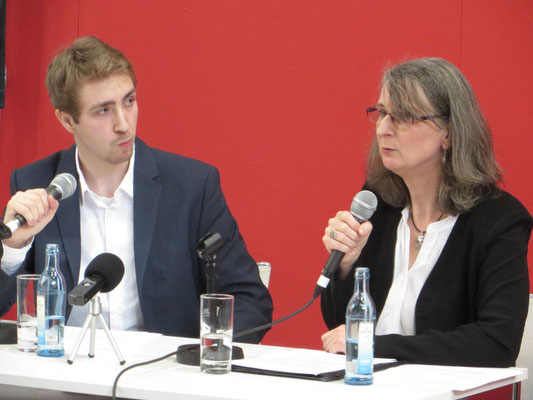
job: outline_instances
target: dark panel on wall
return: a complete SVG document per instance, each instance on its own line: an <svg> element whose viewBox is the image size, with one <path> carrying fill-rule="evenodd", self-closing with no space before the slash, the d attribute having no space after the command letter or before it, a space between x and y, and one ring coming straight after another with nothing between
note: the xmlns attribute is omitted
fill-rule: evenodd
<svg viewBox="0 0 533 400"><path fill-rule="evenodd" d="M5 44L6 46L5 37L6 13L6 0L0 0L0 109L3 109L5 105L6 74L5 71Z"/></svg>

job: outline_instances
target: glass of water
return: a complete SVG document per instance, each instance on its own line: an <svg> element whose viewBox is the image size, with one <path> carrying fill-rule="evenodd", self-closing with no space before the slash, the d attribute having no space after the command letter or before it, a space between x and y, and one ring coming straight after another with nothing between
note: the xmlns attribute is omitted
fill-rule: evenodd
<svg viewBox="0 0 533 400"><path fill-rule="evenodd" d="M234 298L232 295L220 294L203 294L201 297L200 312L201 330L200 334L201 342L201 348L200 367L202 372L212 374L226 374L230 372L231 368L232 348L233 326L233 314Z"/></svg>
<svg viewBox="0 0 533 400"><path fill-rule="evenodd" d="M27 274L17 276L17 336L18 350L26 352L32 352L36 351L37 345L37 288L40 276L37 274Z"/></svg>

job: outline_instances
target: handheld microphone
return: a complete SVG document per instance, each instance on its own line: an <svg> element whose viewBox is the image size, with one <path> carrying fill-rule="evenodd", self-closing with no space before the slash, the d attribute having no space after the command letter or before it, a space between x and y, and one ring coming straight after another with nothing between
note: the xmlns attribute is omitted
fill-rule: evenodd
<svg viewBox="0 0 533 400"><path fill-rule="evenodd" d="M276 321L260 326L233 334L233 339L250 334L255 332L264 330L280 323L300 313L309 307L328 285L330 278L336 271L345 253L337 250L333 250L324 268L318 281L312 298L308 303L296 311ZM363 190L356 195L353 200L350 211L352 215L356 218L359 223L363 223L371 217L377 208L377 198L371 191Z"/></svg>
<svg viewBox="0 0 533 400"><path fill-rule="evenodd" d="M371 217L377 208L377 197L371 191L363 190L358 193L354 198L351 205L350 211L359 223L363 223ZM326 263L317 282L317 285L315 291L315 298L326 288L329 283L331 276L333 276L338 268L345 254L341 251L333 249Z"/></svg>
<svg viewBox="0 0 533 400"><path fill-rule="evenodd" d="M54 177L54 178L50 184L46 189L47 194L52 195L54 199L61 200L70 197L75 192L77 185L76 179L70 173L61 173ZM15 219L5 224L0 222L0 239L6 239L11 237L14 232L26 223L26 219L20 214L16 214Z"/></svg>
<svg viewBox="0 0 533 400"><path fill-rule="evenodd" d="M98 292L106 293L111 291L119 284L123 277L124 273L124 265L121 259L117 256L111 253L102 253L94 258L89 264L84 275L85 279L76 286L68 295L68 301L70 305L77 306L82 306L88 303Z"/></svg>

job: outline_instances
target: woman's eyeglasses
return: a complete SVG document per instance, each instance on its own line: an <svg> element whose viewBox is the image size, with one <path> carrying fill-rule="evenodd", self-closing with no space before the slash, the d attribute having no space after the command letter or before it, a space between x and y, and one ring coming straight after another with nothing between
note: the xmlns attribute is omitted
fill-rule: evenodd
<svg viewBox="0 0 533 400"><path fill-rule="evenodd" d="M371 107L366 108L366 113L370 121L376 124L380 122L389 115L391 122L396 127L399 129L404 129L408 128L418 122L432 121L437 127L442 128L434 119L441 119L446 120L447 118L442 116L436 115L427 115L417 116L408 114L404 116L399 117L381 108Z"/></svg>

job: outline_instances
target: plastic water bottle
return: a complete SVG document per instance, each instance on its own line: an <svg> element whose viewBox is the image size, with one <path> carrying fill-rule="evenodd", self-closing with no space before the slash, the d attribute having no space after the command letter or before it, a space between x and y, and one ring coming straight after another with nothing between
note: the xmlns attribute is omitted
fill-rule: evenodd
<svg viewBox="0 0 533 400"><path fill-rule="evenodd" d="M375 307L372 299L369 293L369 272L368 268L357 268L355 274L355 285L354 294L347 306L346 315L346 368L344 382L351 385L369 385L373 383L374 331L376 316Z"/></svg>
<svg viewBox="0 0 533 400"><path fill-rule="evenodd" d="M46 255L45 268L40 277L37 290L37 326L38 338L37 353L39 356L52 357L60 357L64 355L63 339L65 318L66 300L66 290L63 276L59 267L59 244L46 244Z"/></svg>

